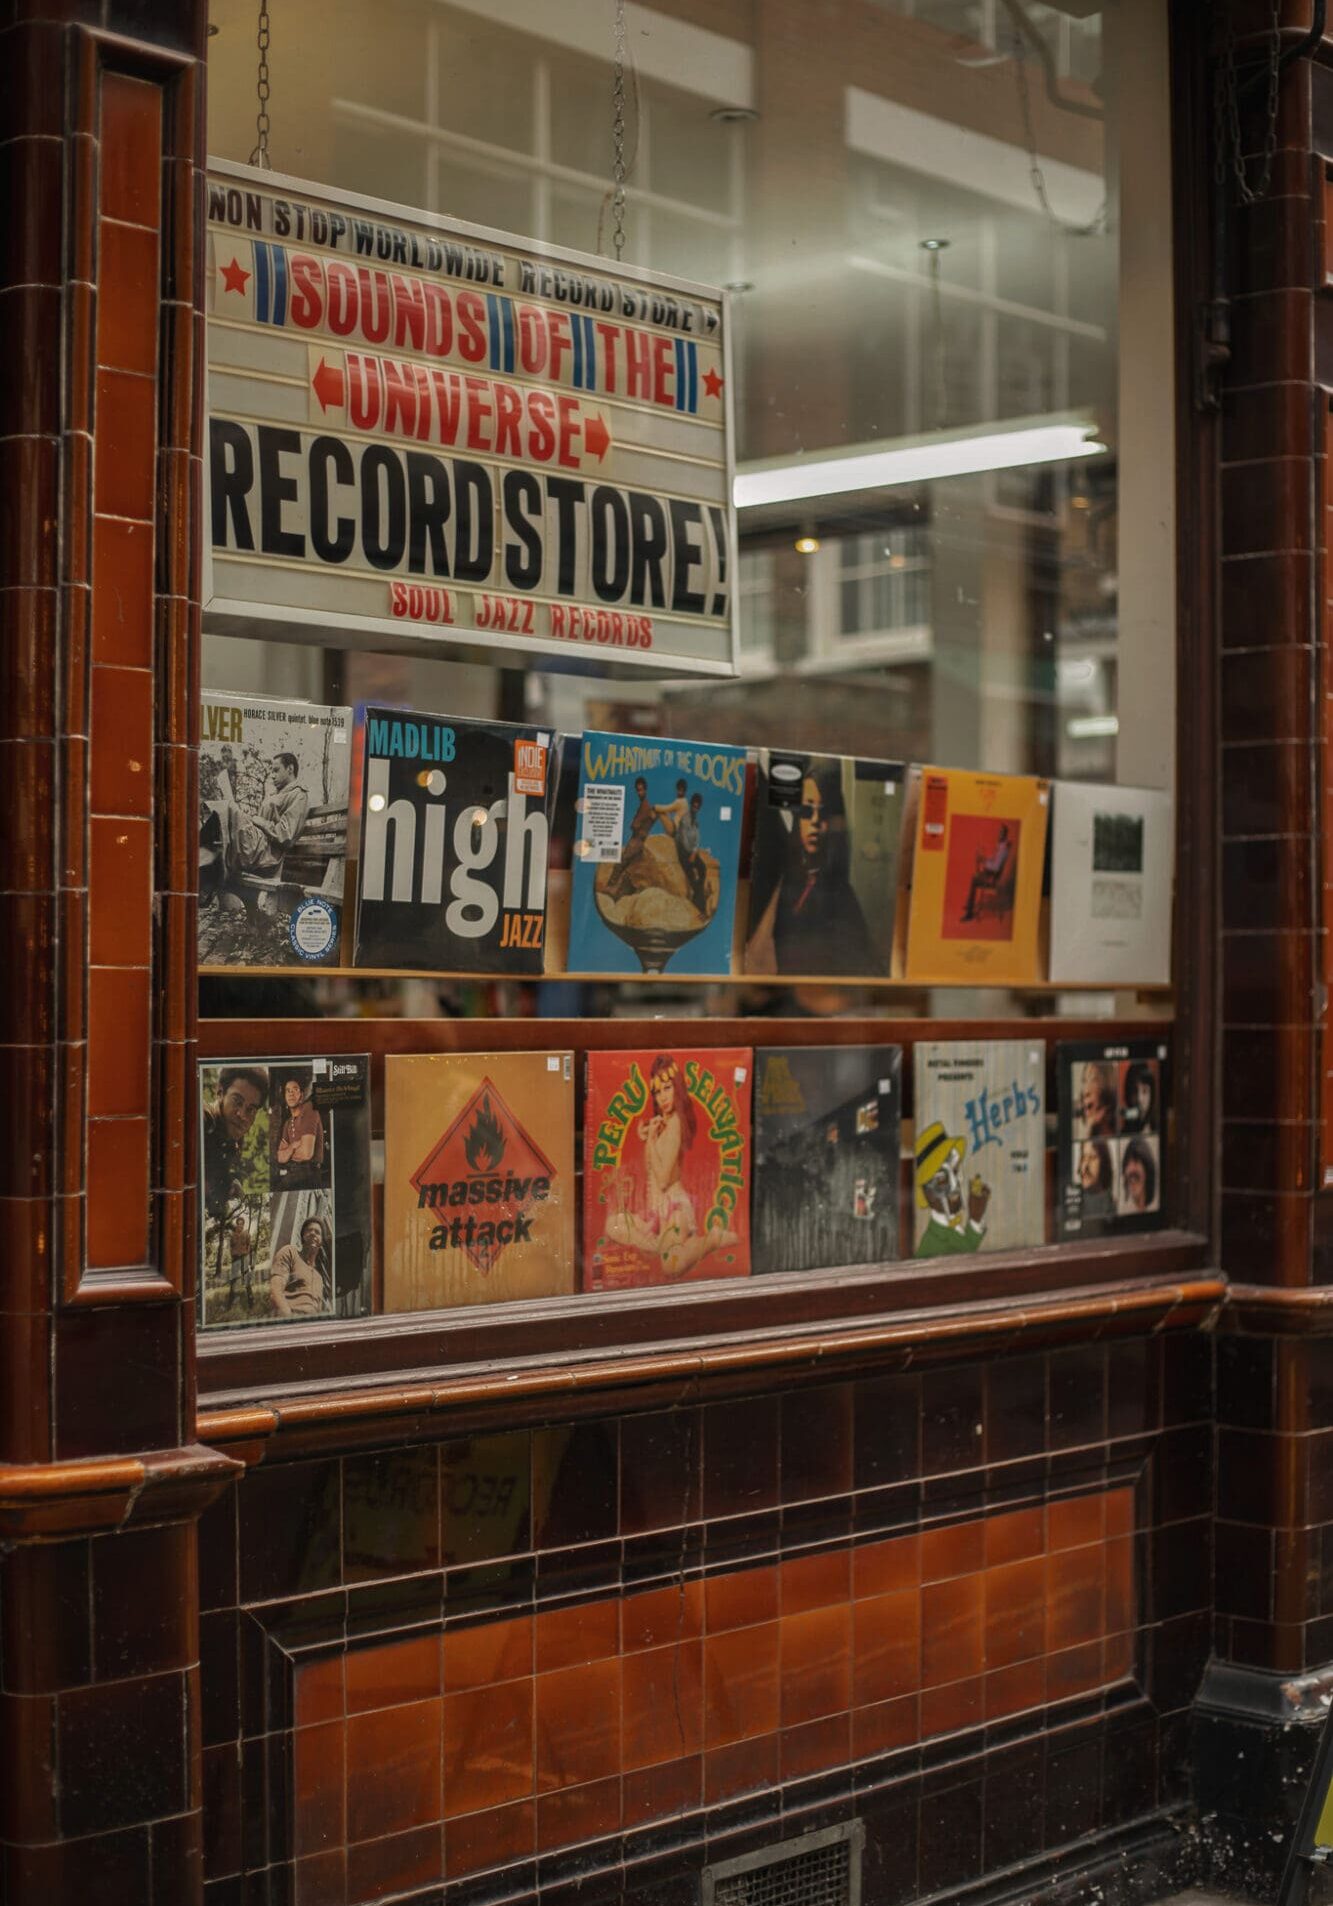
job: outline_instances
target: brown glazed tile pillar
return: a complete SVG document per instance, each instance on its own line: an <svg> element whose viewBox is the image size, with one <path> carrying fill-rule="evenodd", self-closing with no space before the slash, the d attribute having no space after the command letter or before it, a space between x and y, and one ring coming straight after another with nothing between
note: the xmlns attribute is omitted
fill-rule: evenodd
<svg viewBox="0 0 1333 1906"><path fill-rule="evenodd" d="M0 1895L7 1901L188 1902L201 1894L196 1517L234 1466L194 1445L192 1294L193 1146L186 1109L193 1040L193 718L197 646L202 332L197 174L202 148L204 6L193 0L8 0L0 8L0 827L0 1107Z"/></svg>
<svg viewBox="0 0 1333 1906"><path fill-rule="evenodd" d="M1219 584L1222 860L1220 1262L1233 1284L1217 1348L1217 1485L1215 1539L1215 1656L1198 1702L1197 1759L1201 1804L1218 1815L1212 1837L1232 1883L1261 1885L1282 1849L1280 1827L1294 1820L1333 1669L1333 1187L1333 1101L1320 1096L1333 1059L1328 1011L1330 862L1330 599L1328 454L1333 383L1333 286L1328 215L1333 156L1333 40L1284 70L1270 180L1257 204L1242 206L1227 154L1229 241L1225 252L1232 352L1220 382ZM1268 125L1266 84L1241 102L1248 180L1260 183ZM1266 10L1233 0L1241 61L1267 53ZM1311 21L1309 4L1284 7L1287 44L1294 49Z"/></svg>

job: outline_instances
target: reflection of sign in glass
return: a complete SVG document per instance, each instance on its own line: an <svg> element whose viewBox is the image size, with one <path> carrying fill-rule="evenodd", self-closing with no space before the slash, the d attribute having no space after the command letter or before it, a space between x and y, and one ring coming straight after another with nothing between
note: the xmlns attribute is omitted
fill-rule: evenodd
<svg viewBox="0 0 1333 1906"><path fill-rule="evenodd" d="M711 674L735 673L729 368L723 293L414 212L241 167L217 165L209 179L209 463L212 563L207 609L212 627L241 628L260 620L354 627L404 639Z"/></svg>

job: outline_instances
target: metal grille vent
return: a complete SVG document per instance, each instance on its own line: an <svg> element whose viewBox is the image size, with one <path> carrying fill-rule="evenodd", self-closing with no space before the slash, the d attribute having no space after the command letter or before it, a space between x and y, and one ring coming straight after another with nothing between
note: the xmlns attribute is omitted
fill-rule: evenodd
<svg viewBox="0 0 1333 1906"><path fill-rule="evenodd" d="M707 1867L703 1873L701 1906L861 1906L861 1864L864 1833L863 1823L854 1821Z"/></svg>

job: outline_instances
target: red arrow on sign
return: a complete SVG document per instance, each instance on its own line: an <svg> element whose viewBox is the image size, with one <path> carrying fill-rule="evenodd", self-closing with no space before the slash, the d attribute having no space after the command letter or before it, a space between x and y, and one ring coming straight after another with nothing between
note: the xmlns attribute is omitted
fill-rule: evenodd
<svg viewBox="0 0 1333 1906"><path fill-rule="evenodd" d="M326 363L322 357L312 379L312 386L321 404L322 410L326 411L332 405L342 405L344 398L344 376L342 371Z"/></svg>
<svg viewBox="0 0 1333 1906"><path fill-rule="evenodd" d="M587 450L601 461L611 444L611 435L605 424L597 415L592 415L586 421L584 427L584 437Z"/></svg>

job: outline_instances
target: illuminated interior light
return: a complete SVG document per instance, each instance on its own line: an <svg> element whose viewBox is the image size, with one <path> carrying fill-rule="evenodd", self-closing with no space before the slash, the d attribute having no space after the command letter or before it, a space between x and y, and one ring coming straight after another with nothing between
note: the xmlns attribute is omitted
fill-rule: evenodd
<svg viewBox="0 0 1333 1906"><path fill-rule="evenodd" d="M936 436L893 447L854 450L835 456L751 465L736 472L732 493L737 509L806 501L821 497L894 487L1009 468L1017 468L1106 454L1109 446L1097 441L1093 424L1064 422L968 436Z"/></svg>

